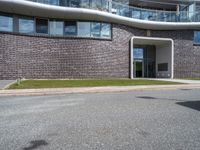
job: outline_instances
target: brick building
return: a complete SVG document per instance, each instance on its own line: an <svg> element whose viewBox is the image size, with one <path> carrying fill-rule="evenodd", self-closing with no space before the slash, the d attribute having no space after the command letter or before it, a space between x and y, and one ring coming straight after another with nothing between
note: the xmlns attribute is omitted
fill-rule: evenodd
<svg viewBox="0 0 200 150"><path fill-rule="evenodd" d="M199 8L198 1L191 2L171 0L155 1L126 0L124 4L120 1L100 0L0 0L0 79L34 78L35 79L49 78L53 79L60 78L139 78L143 77L148 78L177 78L200 77L200 31L200 17L198 13Z"/></svg>

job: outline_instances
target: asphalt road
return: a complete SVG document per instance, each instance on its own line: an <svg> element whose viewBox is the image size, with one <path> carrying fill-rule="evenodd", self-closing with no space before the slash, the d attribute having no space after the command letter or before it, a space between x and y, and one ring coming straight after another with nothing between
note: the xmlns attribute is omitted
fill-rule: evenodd
<svg viewBox="0 0 200 150"><path fill-rule="evenodd" d="M30 150L34 149L57 150L103 150L171 150L200 150L200 89L189 90L183 89L182 90L150 91L127 92L123 93L73 94L54 96L6 97L0 97L0 150Z"/></svg>

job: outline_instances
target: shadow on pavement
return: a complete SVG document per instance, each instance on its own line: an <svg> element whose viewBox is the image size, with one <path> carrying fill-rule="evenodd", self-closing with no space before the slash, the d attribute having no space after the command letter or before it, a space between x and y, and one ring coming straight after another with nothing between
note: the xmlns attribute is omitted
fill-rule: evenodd
<svg viewBox="0 0 200 150"><path fill-rule="evenodd" d="M48 145L48 143L44 140L34 140L36 141L32 141L30 142L30 146L28 147L23 148L23 150L31 150L39 148L37 147Z"/></svg>
<svg viewBox="0 0 200 150"><path fill-rule="evenodd" d="M179 102L175 103L178 104L182 106L189 107L187 108L196 109L194 110L200 111L200 100L198 101L193 101Z"/></svg>

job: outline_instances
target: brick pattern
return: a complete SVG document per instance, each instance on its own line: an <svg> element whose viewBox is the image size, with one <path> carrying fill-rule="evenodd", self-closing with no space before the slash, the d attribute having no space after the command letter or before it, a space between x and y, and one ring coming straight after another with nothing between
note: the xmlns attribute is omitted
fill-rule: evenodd
<svg viewBox="0 0 200 150"><path fill-rule="evenodd" d="M20 77L29 78L51 79L62 78L129 78L130 54L129 50L130 40L133 35L140 36L146 36L147 32L146 30L137 29L121 25L114 24L113 27L112 40L80 39L82 38L55 38L17 35L2 33L0 33L0 79L15 79ZM187 30L185 31L151 31L151 36L173 38L175 43L175 77L200 77L200 46L193 46L193 31Z"/></svg>

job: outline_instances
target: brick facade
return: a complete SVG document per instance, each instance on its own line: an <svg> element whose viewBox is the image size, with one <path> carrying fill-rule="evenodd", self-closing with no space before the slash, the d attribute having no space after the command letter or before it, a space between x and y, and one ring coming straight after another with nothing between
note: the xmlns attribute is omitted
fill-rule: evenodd
<svg viewBox="0 0 200 150"><path fill-rule="evenodd" d="M129 50L130 40L133 35L140 36L146 36L147 32L146 30L137 29L121 25L114 24L113 27L112 40L83 39L79 38L60 38L50 37L28 36L0 33L0 79L15 79L20 77L29 78L82 78L129 78L130 74L130 52ZM193 31L187 30L183 31L151 31L151 36L156 37L165 37L174 39L175 46L174 59L175 62L174 67L174 74L176 78L183 77L200 77L200 46L193 46Z"/></svg>

